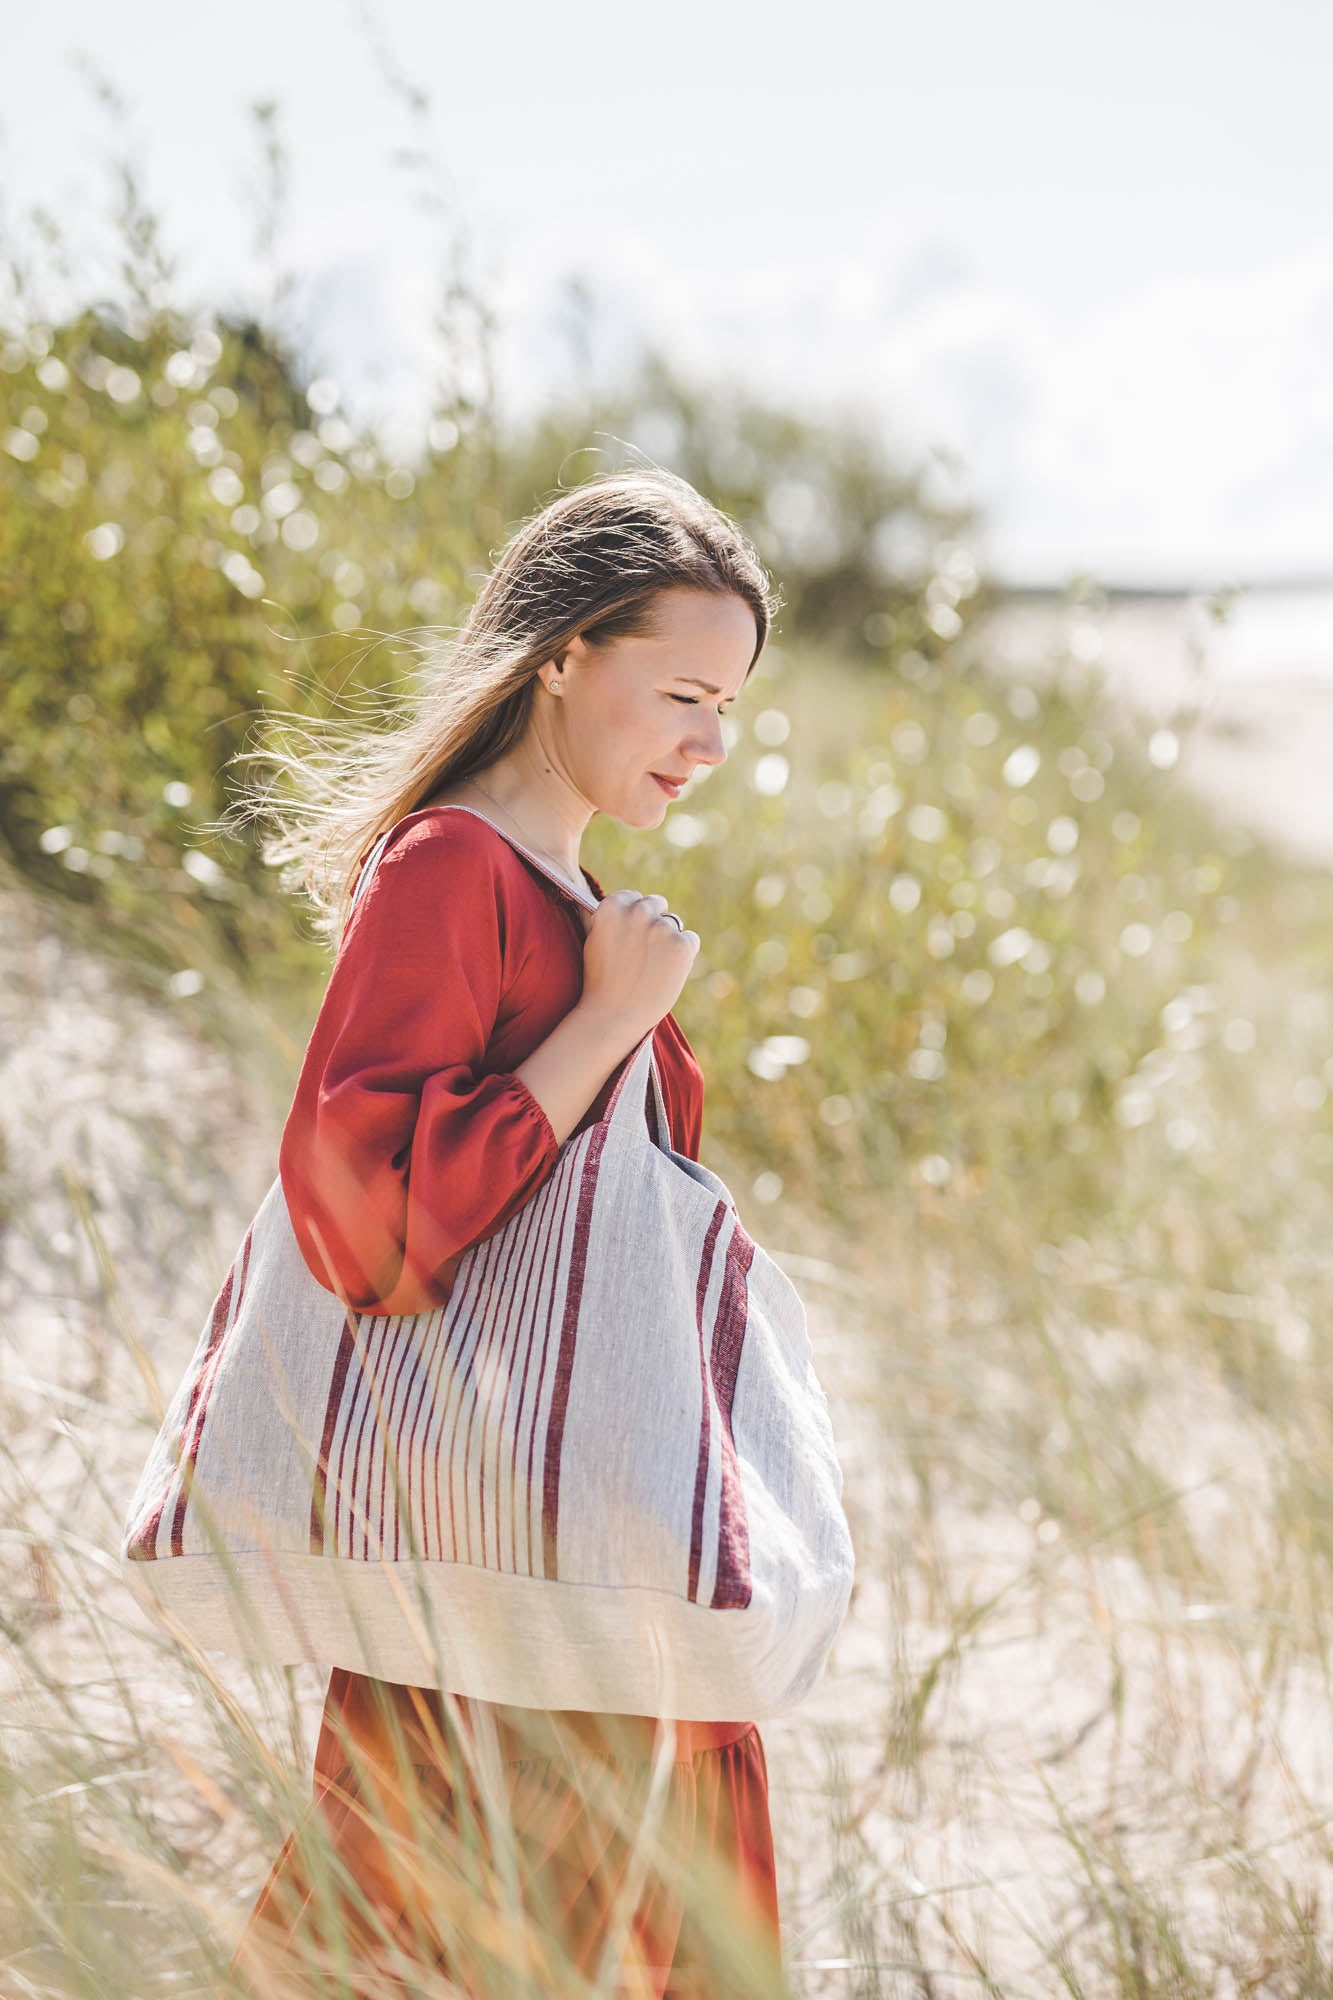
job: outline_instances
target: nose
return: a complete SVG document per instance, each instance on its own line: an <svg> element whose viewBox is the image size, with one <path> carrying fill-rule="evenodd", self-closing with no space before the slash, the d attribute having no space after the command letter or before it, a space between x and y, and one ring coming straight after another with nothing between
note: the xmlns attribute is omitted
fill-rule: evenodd
<svg viewBox="0 0 1333 2000"><path fill-rule="evenodd" d="M710 712L706 719L701 715L690 732L684 754L693 762L709 765L718 765L725 761L727 750L723 739L722 720L715 712Z"/></svg>

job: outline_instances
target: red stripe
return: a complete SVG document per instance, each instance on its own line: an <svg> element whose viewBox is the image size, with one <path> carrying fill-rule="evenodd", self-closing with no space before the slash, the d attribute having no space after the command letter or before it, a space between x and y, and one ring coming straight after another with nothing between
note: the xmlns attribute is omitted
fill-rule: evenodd
<svg viewBox="0 0 1333 2000"><path fill-rule="evenodd" d="M494 1481L497 1502L497 1567L506 1567L499 1499L507 1491L509 1504L508 1572L517 1572L517 1522L521 1500L516 1479L517 1443L535 1311L534 1299L558 1190L547 1182L538 1196L528 1206L520 1241L519 1268L522 1286L514 1303L513 1334L507 1357L507 1381L496 1427ZM522 1351L522 1370L518 1362Z"/></svg>
<svg viewBox="0 0 1333 2000"><path fill-rule="evenodd" d="M498 1266L488 1293L488 1307L471 1369L473 1397L468 1413L462 1453L464 1489L470 1494L476 1491L479 1514L480 1561L483 1566L499 1567L499 1529L498 1494L492 1492L486 1477L486 1444L491 1412L486 1402L485 1367L497 1351L503 1351L505 1319L503 1309L515 1263L520 1257L526 1227L511 1232L508 1242L502 1242L500 1232L496 1235ZM496 1564L487 1563L487 1499L495 1519ZM469 1485L473 1431L479 1417L478 1472L475 1488ZM525 1223L530 1228L532 1202L528 1202Z"/></svg>
<svg viewBox="0 0 1333 2000"><path fill-rule="evenodd" d="M484 1332L484 1314L474 1312L465 1325L462 1340L450 1383L442 1427L448 1426L448 1442L445 1456L451 1512L454 1517L455 1546L453 1559L473 1563L472 1532L466 1482L458 1477L457 1463L459 1434L476 1394L474 1369L476 1352ZM478 1282L473 1297L484 1300L491 1288L496 1257L495 1238L491 1236L478 1247ZM457 1529L460 1517L463 1531L461 1556L458 1550Z"/></svg>
<svg viewBox="0 0 1333 2000"><path fill-rule="evenodd" d="M356 1555L355 1540L359 1527L362 1539L362 1557L369 1555L369 1524L366 1507L360 1491L360 1462L365 1435L368 1400L367 1383L374 1365L374 1355L384 1340L389 1319L383 1315L361 1315L358 1322L359 1340L358 1371L353 1383L352 1406L339 1465L339 1503L346 1494L348 1508L347 1547L341 1553ZM351 1470L345 1486L342 1479L342 1466L353 1424L357 1427Z"/></svg>
<svg viewBox="0 0 1333 2000"><path fill-rule="evenodd" d="M356 1315L352 1307L345 1307L345 1321L333 1369L313 1487L310 1523L310 1552L324 1554L325 1520L327 1506L329 1457L345 1386L348 1369L356 1338ZM334 1547L337 1548L337 1517L335 1504Z"/></svg>
<svg viewBox="0 0 1333 2000"><path fill-rule="evenodd" d="M337 1466L334 1471L334 1553L340 1556L352 1554L351 1537L354 1529L346 1470L347 1455L359 1408L359 1383L364 1364L365 1347L374 1316L357 1311L353 1326L353 1342L344 1397L339 1411L340 1431Z"/></svg>
<svg viewBox="0 0 1333 2000"><path fill-rule="evenodd" d="M544 1291L546 1303L544 1316L540 1324L534 1311L528 1354L525 1358L523 1393L520 1409L527 1406L527 1371L533 1348L540 1342L537 1380L531 1403L532 1419L529 1427L527 1468L523 1486L527 1574L535 1575L534 1554L537 1538L533 1523L533 1503L535 1495L534 1456L552 1321L551 1317L555 1294L554 1272L558 1269L559 1247L564 1238L567 1216L580 1184L579 1172L565 1174L562 1190L563 1203L559 1217L548 1232L543 1247L543 1264L549 1261L552 1267L552 1282L546 1286L546 1269L541 1269L539 1298ZM516 1425L516 1450L519 1429Z"/></svg>
<svg viewBox="0 0 1333 2000"><path fill-rule="evenodd" d="M515 1497L514 1534L514 1568L526 1564L523 1573L535 1575L535 1552L540 1532L539 1518L534 1524L534 1503L538 1495L534 1473L543 1391L551 1345L551 1330L561 1246L572 1201L576 1200L580 1174L571 1158L558 1187L559 1206L543 1234L533 1268L534 1297L527 1311L527 1335L514 1431L511 1481ZM525 1466L520 1466L524 1418L529 1416ZM519 1556L517 1528L521 1498L524 1556Z"/></svg>
<svg viewBox="0 0 1333 2000"><path fill-rule="evenodd" d="M451 1352L446 1358L444 1389L435 1446L435 1473L437 1497L442 1487L447 1493L451 1542L450 1561L471 1561L466 1488L459 1488L455 1475L455 1457L458 1433L471 1387L470 1378L472 1355L482 1328L476 1309L477 1300L486 1296L495 1255L493 1237L477 1246L469 1269L467 1292L468 1313L460 1318L457 1343L451 1342Z"/></svg>
<svg viewBox="0 0 1333 2000"><path fill-rule="evenodd" d="M571 1202L576 1202L582 1169L582 1155L576 1163L570 1155L570 1170L564 1174L560 1191L560 1212L542 1239L536 1299L546 1298L546 1310L539 1317L536 1305L532 1311L532 1332L522 1367L522 1396L520 1412L528 1405L528 1363L536 1349L536 1381L530 1397L532 1420L528 1426L528 1463L522 1475L522 1537L526 1543L526 1575L535 1576L533 1551L540 1535L540 1522L532 1523L532 1503L536 1497L536 1481L531 1469L536 1453L536 1429L542 1417L542 1389L546 1383L546 1357L550 1352L550 1328L560 1264L560 1251ZM520 1426L514 1426L515 1443Z"/></svg>
<svg viewBox="0 0 1333 2000"><path fill-rule="evenodd" d="M542 1485L542 1575L549 1580L558 1580L557 1553L557 1529L562 1445L598 1169L609 1124L603 1121L590 1128L591 1138L581 1173L560 1340L544 1454Z"/></svg>
<svg viewBox="0 0 1333 2000"><path fill-rule="evenodd" d="M534 1269L539 1261L544 1226L548 1226L555 1190L545 1186L529 1203L525 1223L517 1238L511 1299L502 1337L503 1379L498 1399L493 1405L483 1450L489 1449L491 1460L490 1487L494 1497L495 1527L495 1564L512 1572L515 1567L512 1551L518 1501L510 1471L505 1466L507 1442L512 1466L512 1440L519 1413L518 1388L518 1356L524 1344L531 1315L530 1301ZM506 1566L504 1540L506 1505L509 1519L510 1556Z"/></svg>
<svg viewBox="0 0 1333 2000"><path fill-rule="evenodd" d="M416 1352L420 1328L427 1315L421 1314L400 1317L398 1324L399 1355L385 1403L382 1444L384 1475L382 1484L381 1517L383 1522L386 1488L393 1496L393 1561L399 1560L400 1532L402 1505L398 1493L405 1484L403 1476L403 1426L405 1408L396 1411L405 1366Z"/></svg>
<svg viewBox="0 0 1333 2000"><path fill-rule="evenodd" d="M396 1381L395 1364L400 1372L406 1344L403 1338L404 1314L390 1317L380 1364L368 1386L368 1396L372 1417L372 1440L367 1468L367 1516L375 1505L373 1494L376 1467L379 1472L378 1523L376 1546L376 1558L384 1556L386 1540L387 1497L392 1417L393 1385Z"/></svg>
<svg viewBox="0 0 1333 2000"><path fill-rule="evenodd" d="M360 1387L363 1417L361 1437L365 1444L365 1467L359 1494L362 1507L363 1559L380 1560L384 1552L384 1514L383 1473L385 1461L382 1445L385 1406L380 1386L391 1362L397 1330L401 1323L400 1315L384 1315L378 1346L363 1372ZM377 1469L381 1473L378 1518L376 1514L375 1482Z"/></svg>
<svg viewBox="0 0 1333 2000"><path fill-rule="evenodd" d="M380 1487L378 1506L377 1557L382 1556L386 1546L386 1521L390 1459L393 1448L392 1417L393 1400L408 1342L404 1337L404 1315L395 1315L386 1331L384 1366L379 1369L368 1390L374 1424L372 1452L379 1452ZM368 1475L368 1487L373 1486L373 1468ZM394 1366L396 1349L397 1371Z"/></svg>
<svg viewBox="0 0 1333 2000"><path fill-rule="evenodd" d="M334 1481L335 1554L352 1556L355 1530L355 1496L346 1472L348 1448L353 1437L360 1410L360 1386L364 1372L367 1343L373 1336L375 1315L358 1312L356 1316L352 1362L350 1366L344 1407L341 1412L342 1432Z"/></svg>
<svg viewBox="0 0 1333 2000"><path fill-rule="evenodd" d="M401 1348L398 1367L391 1387L386 1422L387 1441L385 1449L386 1473L393 1504L393 1539L392 1560L399 1560L401 1524L403 1507L406 1503L403 1458L403 1428L407 1402L410 1398L411 1377L398 1408L405 1367L417 1352L417 1345L425 1314L408 1316L406 1326L400 1328Z"/></svg>
<svg viewBox="0 0 1333 2000"><path fill-rule="evenodd" d="M252 1222L215 1302L205 1355L193 1385L182 1437L183 1453L179 1463L180 1486L171 1528L170 1545L172 1555L183 1555L183 1532L190 1485L203 1429L208 1399L219 1363L225 1333L232 1320L233 1291L238 1301L244 1287L254 1227Z"/></svg>
<svg viewBox="0 0 1333 2000"><path fill-rule="evenodd" d="M238 1314L244 1301L246 1284L247 1285L253 1234L253 1222L244 1239L242 1255L242 1264L240 1280L233 1317Z"/></svg>
<svg viewBox="0 0 1333 2000"><path fill-rule="evenodd" d="M726 1202L719 1200L706 1233L696 1285L696 1322L699 1345L699 1369L701 1388L700 1434L692 1514L687 1596L691 1602L697 1599L711 1433L711 1398L703 1317L718 1233L727 1212Z"/></svg>
<svg viewBox="0 0 1333 2000"><path fill-rule="evenodd" d="M436 1560L444 1561L443 1528L440 1517L439 1451L444 1419L443 1399L436 1393L441 1379L446 1378L455 1329L464 1310L469 1287L465 1282L457 1281L450 1300L451 1310L444 1338L439 1349L439 1367L431 1385L427 1422L422 1434L422 1471L423 1513L433 1491L436 1538ZM431 1435L432 1423L438 1416L438 1422L435 1427L433 1487L427 1485L426 1457ZM451 1496L449 1518L451 1543L456 1549Z"/></svg>
<svg viewBox="0 0 1333 2000"><path fill-rule="evenodd" d="M564 1207L560 1212L560 1231L550 1243L550 1285L546 1291L546 1310L540 1331L540 1358L536 1372L536 1393L532 1398L532 1426L528 1435L528 1569L529 1576L541 1576L537 1566L545 1562L542 1538L546 1508L546 1463L554 1405L554 1379L560 1363L560 1339L556 1333L556 1317L568 1293L568 1280L572 1266L572 1249L588 1161L588 1148L585 1141L564 1196ZM568 1260L561 1255L565 1240L571 1245ZM566 1290L560 1293L560 1273L563 1267ZM546 1397L547 1374L553 1387Z"/></svg>
<svg viewBox="0 0 1333 2000"><path fill-rule="evenodd" d="M414 1520L414 1462L418 1440L418 1427L423 1409L430 1408L427 1390L436 1355L449 1315L449 1299L452 1295L452 1284L451 1293L433 1315L429 1336L419 1351L404 1410L404 1438L402 1454L406 1467L404 1482L404 1505L409 1521ZM429 1560L429 1531L423 1498L416 1502L416 1512L421 1514L418 1552L424 1560ZM415 1409L412 1404L414 1391L416 1395Z"/></svg>
<svg viewBox="0 0 1333 2000"><path fill-rule="evenodd" d="M721 1483L717 1575L711 1603L713 1608L745 1608L750 1603L752 1592L747 1519L732 1428L732 1407L748 1312L747 1275L756 1247L737 1220L727 1245L721 1294L714 1329L712 1376L719 1403L721 1423Z"/></svg>
<svg viewBox="0 0 1333 2000"><path fill-rule="evenodd" d="M544 1237L536 1229L538 1202L543 1216L549 1224L555 1191L546 1183L540 1195L527 1206L518 1265L521 1280L512 1315L512 1336L507 1353L505 1392L496 1423L493 1479L497 1500L497 1566L513 1574L517 1569L517 1520L519 1501L515 1478L517 1429L521 1416L526 1357L530 1347L534 1283L539 1268ZM508 1494L509 1534L507 1563L504 1540L501 1498ZM520 1353L524 1362L520 1372Z"/></svg>
<svg viewBox="0 0 1333 2000"><path fill-rule="evenodd" d="M420 1489L415 1511L420 1515L419 1555L427 1561L439 1558L441 1542L436 1494L436 1552L432 1555L429 1507L430 1495L426 1487L425 1460L431 1420L437 1407L434 1392L441 1355L446 1352L454 1323L461 1308L463 1288L455 1274L444 1302L433 1314L433 1325L414 1372L414 1385L418 1391L415 1409L408 1415L413 1393L410 1385L404 1415L404 1440L401 1453L406 1462L404 1505L409 1519L413 1519L413 1483ZM420 1456L420 1474L414 1479L414 1461Z"/></svg>
<svg viewBox="0 0 1333 2000"><path fill-rule="evenodd" d="M341 1415L351 1357L356 1350L361 1315L342 1294L336 1294L343 1308L344 1319L331 1379L321 1443L312 1484L310 1539L312 1552L323 1554L325 1550L325 1535L330 1525L328 1514L328 1479L331 1449ZM334 1483L332 1538L335 1553L340 1553L339 1534L342 1486L340 1476ZM327 1268L333 1268L321 1230L314 1224L315 1246ZM346 1432L345 1428L339 1455L345 1450Z"/></svg>
<svg viewBox="0 0 1333 2000"><path fill-rule="evenodd" d="M333 1543L335 1555L350 1555L352 1527L344 1518L350 1511L345 1470L347 1450L358 1408L357 1390L371 1316L356 1311L350 1322L351 1342L346 1379L339 1405L338 1418L341 1429L338 1448L338 1462L334 1474L333 1515Z"/></svg>
<svg viewBox="0 0 1333 2000"><path fill-rule="evenodd" d="M492 1241L492 1276L483 1298L483 1309L479 1317L477 1336L468 1372L467 1385L468 1397L464 1406L460 1406L462 1482L469 1509L469 1538L471 1531L471 1502L476 1498L480 1547L479 1563L486 1567L486 1529L487 1497L483 1462L476 1485L470 1484L469 1472L474 1428L480 1412L484 1442L484 1424L482 1369L492 1347L500 1315L500 1302L505 1282L505 1259L512 1256L513 1242L501 1245L498 1235Z"/></svg>

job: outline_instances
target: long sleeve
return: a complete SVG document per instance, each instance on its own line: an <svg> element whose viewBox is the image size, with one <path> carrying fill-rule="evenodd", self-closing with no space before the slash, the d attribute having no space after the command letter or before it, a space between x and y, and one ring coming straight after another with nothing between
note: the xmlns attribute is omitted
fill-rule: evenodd
<svg viewBox="0 0 1333 2000"><path fill-rule="evenodd" d="M538 1188L559 1155L557 1137L540 1103L512 1071L486 1071L485 1058L505 993L504 952L508 890L493 842L464 814L436 812L397 830L349 919L309 1044L280 1146L279 1169L298 1242L312 1272L359 1311L393 1314L431 1310L448 1296L453 1263L465 1250L497 1231Z"/></svg>

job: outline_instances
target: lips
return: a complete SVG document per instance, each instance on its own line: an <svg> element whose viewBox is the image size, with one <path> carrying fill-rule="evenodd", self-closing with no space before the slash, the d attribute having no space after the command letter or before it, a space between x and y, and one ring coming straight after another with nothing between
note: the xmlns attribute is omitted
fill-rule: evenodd
<svg viewBox="0 0 1333 2000"><path fill-rule="evenodd" d="M672 795L677 794L687 780L684 778L670 778L655 772L649 774L667 791Z"/></svg>

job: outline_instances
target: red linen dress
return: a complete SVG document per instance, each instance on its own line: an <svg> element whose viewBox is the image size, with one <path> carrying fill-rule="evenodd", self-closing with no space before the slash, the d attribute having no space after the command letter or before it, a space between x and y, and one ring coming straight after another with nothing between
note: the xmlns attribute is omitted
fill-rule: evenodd
<svg viewBox="0 0 1333 2000"><path fill-rule="evenodd" d="M313 1273L363 1311L393 1315L444 1304L461 1254L501 1228L551 1171L560 1147L543 1107L514 1071L579 999L585 920L576 895L528 858L480 813L452 805L414 811L396 825L347 923L301 1069L278 1161L294 1231ZM487 1991L473 1925L452 1923L441 1890L423 1885L422 1794L432 1841L455 1853L473 1782L447 1748L453 1736L439 1692L333 1669L326 1694L307 1821L317 1820L366 1898L341 1912L344 1931L383 1980L385 1940L448 1972L464 1993ZM763 1742L754 1723L678 1721L665 1810L666 1864L641 1882L617 1990L647 1997L781 1993L778 1903ZM633 1854L633 1800L645 1796L660 1724L655 1718L527 1709L458 1698L462 1728L495 1727L528 1911L558 1929L569 1964L593 1977ZM297 1827L284 1843L259 1893L232 1962L239 1969L269 1948L318 1947L323 1934ZM702 1124L703 1072L671 1013L653 1031L673 1147L697 1159ZM688 1881L724 1882L739 1958L719 1970L707 1922L691 1905ZM604 1112L614 1071L575 1128L580 1131ZM410 1745L412 1808L394 1736ZM582 871L599 901L602 884Z"/></svg>

